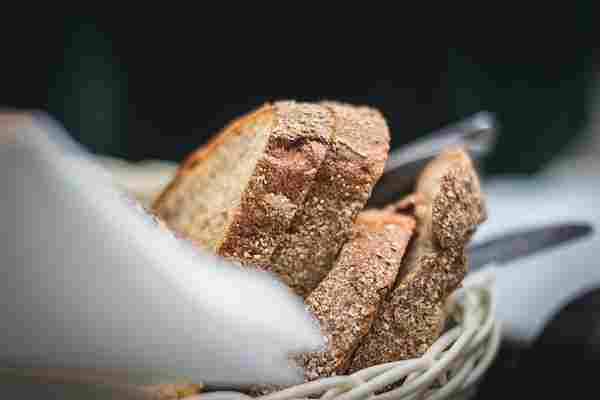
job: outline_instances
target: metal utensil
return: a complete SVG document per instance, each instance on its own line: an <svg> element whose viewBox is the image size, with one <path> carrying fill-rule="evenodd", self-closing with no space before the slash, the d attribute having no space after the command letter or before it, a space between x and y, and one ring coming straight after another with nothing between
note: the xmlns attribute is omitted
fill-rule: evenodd
<svg viewBox="0 0 600 400"><path fill-rule="evenodd" d="M594 231L590 224L583 222L569 222L513 231L502 234L485 242L471 245L468 249L470 271L474 271L492 263L497 265L504 264L520 259L547 249L555 247L574 240L582 238L589 235Z"/></svg>
<svg viewBox="0 0 600 400"><path fill-rule="evenodd" d="M477 166L486 155L490 153L495 143L498 129L498 124L494 115L490 112L482 111L459 122L447 126L439 130L427 135L411 144L405 145L394 151L389 156L384 169L383 175L374 188L367 207L379 207L394 201L411 191L420 172L428 162L446 148L453 146L460 146L465 148Z"/></svg>

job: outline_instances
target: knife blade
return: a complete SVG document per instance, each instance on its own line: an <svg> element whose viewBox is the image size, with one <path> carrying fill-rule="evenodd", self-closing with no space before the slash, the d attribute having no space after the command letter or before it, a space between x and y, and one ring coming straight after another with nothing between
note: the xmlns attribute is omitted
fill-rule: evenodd
<svg viewBox="0 0 600 400"><path fill-rule="evenodd" d="M593 232L593 228L589 223L583 222L567 222L569 223L552 224L540 227L518 230L497 236L484 242L471 245L468 249L469 264L469 268L471 272L490 264L506 264L512 261L532 255L546 249L555 247L589 235Z"/></svg>
<svg viewBox="0 0 600 400"><path fill-rule="evenodd" d="M383 174L374 188L367 207L379 207L387 204L410 192L414 186L419 173L427 163L444 149L451 146L462 146L470 154L477 168L485 156L491 152L497 136L498 125L494 114L486 111L482 111L454 124L449 125L422 138L412 143L405 145L390 153L385 165Z"/></svg>

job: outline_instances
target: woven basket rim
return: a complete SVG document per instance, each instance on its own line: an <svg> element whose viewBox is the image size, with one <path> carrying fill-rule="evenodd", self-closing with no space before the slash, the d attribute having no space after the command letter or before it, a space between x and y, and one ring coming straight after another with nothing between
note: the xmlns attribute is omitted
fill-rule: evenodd
<svg viewBox="0 0 600 400"><path fill-rule="evenodd" d="M495 313L495 297L493 293L495 278L493 267L467 275L462 287L451 295L446 305L448 319L456 324L444 332L422 357L378 365L358 371L353 374L324 378L286 388L263 396L253 397L241 392L233 391L207 391L188 400L237 399L289 400L310 398L334 400L391 399L444 399L465 397L471 392L490 366L497 354L501 335L500 324ZM383 391L388 386L400 382L404 379L402 384L387 392Z"/></svg>

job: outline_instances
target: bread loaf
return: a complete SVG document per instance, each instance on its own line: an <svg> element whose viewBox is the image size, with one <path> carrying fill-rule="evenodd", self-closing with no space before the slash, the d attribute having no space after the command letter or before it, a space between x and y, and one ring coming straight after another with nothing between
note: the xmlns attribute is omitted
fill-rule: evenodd
<svg viewBox="0 0 600 400"><path fill-rule="evenodd" d="M347 240L357 215L367 202L373 187L381 175L389 150L390 134L384 117L374 109L335 102L303 103L288 101L267 105L229 125L221 134L186 159L173 181L158 198L154 205L155 213L172 228L201 246L219 255L274 272L300 296L306 297L328 273L343 243Z"/></svg>

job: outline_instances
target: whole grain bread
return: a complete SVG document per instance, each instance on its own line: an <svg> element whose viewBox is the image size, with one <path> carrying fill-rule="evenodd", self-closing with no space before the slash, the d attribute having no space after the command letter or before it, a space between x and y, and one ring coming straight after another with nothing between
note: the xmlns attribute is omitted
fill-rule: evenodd
<svg viewBox="0 0 600 400"><path fill-rule="evenodd" d="M372 107L356 106L338 102L327 101L318 103L331 110L334 116L334 129L332 142L303 206L296 214L285 237L271 259L271 267L296 293L305 298L328 273L342 245L348 238L357 215L363 209L369 198L375 184L381 176L390 146L390 134L384 116Z"/></svg>
<svg viewBox="0 0 600 400"><path fill-rule="evenodd" d="M347 240L357 215L367 202L373 188L383 171L390 144L389 130L383 115L374 109L337 102L303 103L287 101L267 105L233 122L220 134L185 160L173 180L153 204L155 213L177 232L218 255L266 269L276 274L300 296L306 297L328 273L343 243ZM227 184L242 188L232 196L210 203L211 196L232 192ZM252 150L253 138L265 134L265 145ZM236 172L246 164L252 164L242 174ZM247 138L231 144L231 138ZM257 124L262 131L253 128Z"/></svg>
<svg viewBox="0 0 600 400"><path fill-rule="evenodd" d="M308 381L323 377L342 374L348 369L354 351L370 329L382 301L394 283L407 245L415 227L415 221L413 217L387 211L370 210L360 213L349 239L343 247L334 266L325 278L305 300L309 311L316 317L327 340L326 348L321 351L306 353L301 356L300 360L305 372L305 377Z"/></svg>
<svg viewBox="0 0 600 400"><path fill-rule="evenodd" d="M327 108L320 105L290 101L279 101L262 107L234 121L208 143L187 157L177 172L176 176L153 204L153 211L171 228L203 247L219 255L245 264L268 265L274 251L283 239L297 211L301 209L307 194L310 190L331 143L334 121L333 113Z"/></svg>
<svg viewBox="0 0 600 400"><path fill-rule="evenodd" d="M477 228L487 217L477 174L466 152L461 149L449 149L438 156L423 170L418 180L415 194L397 204L389 206L389 210L413 211L417 221L416 232L403 262L397 285L384 301L369 332L355 353L348 372L352 372L382 363L414 358L422 355L441 334L445 320L444 307L446 299L461 283L467 271L467 260L465 254L465 246Z"/></svg>

